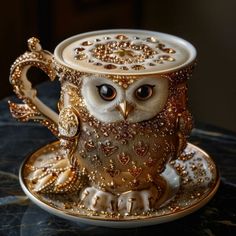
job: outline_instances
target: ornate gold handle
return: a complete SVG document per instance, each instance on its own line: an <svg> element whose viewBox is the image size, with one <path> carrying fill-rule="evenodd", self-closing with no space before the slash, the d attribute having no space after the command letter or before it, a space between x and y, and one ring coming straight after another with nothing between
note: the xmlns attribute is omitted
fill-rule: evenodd
<svg viewBox="0 0 236 236"><path fill-rule="evenodd" d="M31 66L39 68L47 74L52 81L56 78L56 73L53 68L52 61L52 54L49 52L42 49L38 39L33 37L28 40L28 47L30 51L25 52L24 54L17 58L11 68L10 75L10 82L13 86L13 90L16 94L25 104L17 104L9 101L9 105L12 116L22 121L26 121L33 120L39 122L51 130L54 135L58 136L58 114L51 109L42 102L37 96L37 92L34 88L33 90L31 82L27 79L27 72Z"/></svg>

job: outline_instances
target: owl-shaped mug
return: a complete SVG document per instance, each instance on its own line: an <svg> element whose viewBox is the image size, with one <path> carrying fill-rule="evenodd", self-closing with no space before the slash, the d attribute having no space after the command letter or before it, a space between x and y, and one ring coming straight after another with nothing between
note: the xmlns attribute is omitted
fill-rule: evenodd
<svg viewBox="0 0 236 236"><path fill-rule="evenodd" d="M19 57L11 67L10 81L16 94L25 104L18 104L9 102L10 110L13 116L22 121L35 120L49 128L58 138L60 142L60 151L55 159L46 161L39 166L33 166L30 179L33 192L44 194L76 194L82 206L92 211L125 214L136 214L156 208L160 205L160 200L168 186L168 182L163 178L162 174L169 162L177 158L183 151L186 145L186 139L192 128L192 118L187 107L187 88L186 81L191 75L195 63L196 51L192 45L183 39L163 33L149 31L124 29L98 31L80 34L65 40L57 46L53 55L49 52L42 49L38 39L32 37L28 41L29 50ZM59 115L53 111L38 99L27 77L27 71L31 66L41 68L52 80L59 78L61 85L61 94L58 104Z"/></svg>

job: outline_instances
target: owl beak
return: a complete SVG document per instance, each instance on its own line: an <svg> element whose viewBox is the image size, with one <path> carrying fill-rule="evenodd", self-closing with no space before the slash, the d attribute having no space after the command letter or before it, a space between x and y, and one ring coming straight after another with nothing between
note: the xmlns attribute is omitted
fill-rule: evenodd
<svg viewBox="0 0 236 236"><path fill-rule="evenodd" d="M131 104L127 103L127 101L125 100L119 104L116 108L121 114L125 120L126 120L129 114L134 108Z"/></svg>

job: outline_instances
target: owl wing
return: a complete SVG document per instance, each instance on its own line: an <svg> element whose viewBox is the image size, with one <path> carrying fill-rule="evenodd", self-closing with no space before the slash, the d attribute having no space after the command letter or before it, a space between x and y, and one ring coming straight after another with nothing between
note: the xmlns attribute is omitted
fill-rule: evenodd
<svg viewBox="0 0 236 236"><path fill-rule="evenodd" d="M74 154L78 139L80 128L79 117L78 112L71 106L67 106L69 107L64 107L60 112L59 117L58 128L60 140L61 148L65 150L66 156L70 163L74 166L76 165L73 153Z"/></svg>
<svg viewBox="0 0 236 236"><path fill-rule="evenodd" d="M67 139L71 139L75 138L78 134L79 130L79 121L77 111L71 106L70 106L63 108L60 112L59 117L58 128L59 132L59 136L63 138L63 137Z"/></svg>
<svg viewBox="0 0 236 236"><path fill-rule="evenodd" d="M29 181L30 179L35 192L48 193L58 193L73 192L77 190L83 186L84 178L81 174L78 163L76 163L76 158L74 158L74 154L77 143L78 136L79 132L79 123L78 114L72 106L64 107L60 112L59 117L58 127L60 142L60 151L55 158L49 158L42 163L40 167L34 168L33 167Z"/></svg>
<svg viewBox="0 0 236 236"><path fill-rule="evenodd" d="M177 123L178 135L179 143L177 151L177 157L181 154L186 147L187 145L187 138L190 134L193 127L193 120L192 116L188 110L183 111L179 116L178 114Z"/></svg>
<svg viewBox="0 0 236 236"><path fill-rule="evenodd" d="M187 137L188 136L189 136L193 127L193 118L191 114L188 110L186 110L182 112L179 117L178 120L179 131L184 135Z"/></svg>

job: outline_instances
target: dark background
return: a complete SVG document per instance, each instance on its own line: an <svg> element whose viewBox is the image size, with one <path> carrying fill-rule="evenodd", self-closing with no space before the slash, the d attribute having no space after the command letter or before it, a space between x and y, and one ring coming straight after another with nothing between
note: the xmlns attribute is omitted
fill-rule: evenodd
<svg viewBox="0 0 236 236"><path fill-rule="evenodd" d="M29 37L34 36L39 37L44 48L52 51L61 40L76 34L93 30L116 28L138 28L169 33L179 36L191 42L198 50L198 64L193 77L189 83L190 104L191 110L196 120L216 125L236 131L236 7L236 0L197 0L193 1L185 0L180 1L162 0L80 0L15 0L1 2L0 29L0 48L1 52L0 63L1 72L0 81L0 99L12 93L8 80L10 66L16 58L26 50L26 42ZM38 81L45 81L44 75L31 71Z"/></svg>

